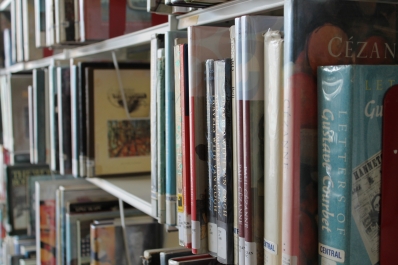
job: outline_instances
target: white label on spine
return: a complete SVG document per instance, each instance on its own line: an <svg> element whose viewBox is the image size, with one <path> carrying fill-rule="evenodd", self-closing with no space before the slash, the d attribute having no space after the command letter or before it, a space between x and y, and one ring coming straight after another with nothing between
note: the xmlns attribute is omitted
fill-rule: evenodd
<svg viewBox="0 0 398 265"><path fill-rule="evenodd" d="M264 239L264 249L269 252L273 254L277 255L277 244L274 243L274 242Z"/></svg>
<svg viewBox="0 0 398 265"><path fill-rule="evenodd" d="M185 236L186 238L185 231L186 229L184 227L184 214L182 213L178 213L177 217L178 219L178 224L177 222L179 232L178 230L179 237L178 235L179 241L179 245L184 246L185 246Z"/></svg>
<svg viewBox="0 0 398 265"><path fill-rule="evenodd" d="M208 247L210 252L217 253L217 224L211 223L209 221L208 226L208 237L209 235L208 242Z"/></svg>
<svg viewBox="0 0 398 265"><path fill-rule="evenodd" d="M282 254L282 265L297 265L297 256L291 256L286 254Z"/></svg>
<svg viewBox="0 0 398 265"><path fill-rule="evenodd" d="M345 259L345 251L340 249L333 248L329 246L319 243L318 250L319 255L326 258L340 263L344 263Z"/></svg>
<svg viewBox="0 0 398 265"><path fill-rule="evenodd" d="M193 221L192 219L191 223L192 229L192 248L195 249L200 249L200 222L198 221Z"/></svg>
<svg viewBox="0 0 398 265"><path fill-rule="evenodd" d="M218 241L220 242L218 245L217 250L217 255L223 259L227 259L227 247L226 249L227 243L226 231L224 228L218 227Z"/></svg>
<svg viewBox="0 0 398 265"><path fill-rule="evenodd" d="M245 265L245 239L243 237L239 237L239 265Z"/></svg>
<svg viewBox="0 0 398 265"><path fill-rule="evenodd" d="M185 232L185 237L186 235L185 241L187 245L192 243L191 233L192 235L191 228L191 215L184 215L184 223L186 231Z"/></svg>
<svg viewBox="0 0 398 265"><path fill-rule="evenodd" d="M255 242L246 242L245 240L245 264L257 264L257 247Z"/></svg>

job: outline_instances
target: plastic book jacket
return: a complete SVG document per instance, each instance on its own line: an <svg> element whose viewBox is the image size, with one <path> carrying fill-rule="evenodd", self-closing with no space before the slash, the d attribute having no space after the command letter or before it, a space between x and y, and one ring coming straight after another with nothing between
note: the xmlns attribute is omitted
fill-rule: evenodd
<svg viewBox="0 0 398 265"><path fill-rule="evenodd" d="M317 258L317 189L319 177L317 167L318 158L317 153L317 98L316 81L317 67L325 65L364 64L392 64L396 63L395 49L397 36L397 1L350 1L346 0L328 1L302 0L287 0L285 4L285 52L284 56L285 76L285 91L284 100L285 104L284 151L283 202L283 213L282 227L283 261L287 264L317 264Z"/></svg>
<svg viewBox="0 0 398 265"><path fill-rule="evenodd" d="M332 261L342 264L379 264L381 162L382 134L382 112L384 95L389 88L398 82L397 66L335 66L318 68L319 118L319 129L322 133L319 137L319 167L320 177L318 198L320 202L318 209L322 213L319 224L319 245L318 250L321 264L328 264Z"/></svg>

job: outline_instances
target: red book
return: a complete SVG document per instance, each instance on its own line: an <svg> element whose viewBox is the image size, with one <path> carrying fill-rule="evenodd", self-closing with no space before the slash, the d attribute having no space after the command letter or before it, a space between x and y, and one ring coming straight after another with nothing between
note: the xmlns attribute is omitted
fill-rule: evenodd
<svg viewBox="0 0 398 265"><path fill-rule="evenodd" d="M182 131L182 153L183 175L183 199L184 211L185 247L192 248L191 239L191 197L190 188L191 184L190 179L190 152L189 137L190 133L189 126L189 88L187 80L188 80L188 48L187 44L181 44L180 47L180 77L181 101L182 125L181 123Z"/></svg>
<svg viewBox="0 0 398 265"><path fill-rule="evenodd" d="M398 169L398 140L397 136L398 130L398 124L396 121L396 115L398 112L398 85L393 85L385 95L383 107L383 130L382 157L381 199L381 223L380 246L380 264L388 264L396 259L396 238L398 238L398 198L396 192L396 187L398 187L398 178L395 176Z"/></svg>

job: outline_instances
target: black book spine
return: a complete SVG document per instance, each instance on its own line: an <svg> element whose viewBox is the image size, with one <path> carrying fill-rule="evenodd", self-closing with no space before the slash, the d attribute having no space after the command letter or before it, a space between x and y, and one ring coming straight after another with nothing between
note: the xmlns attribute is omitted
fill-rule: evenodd
<svg viewBox="0 0 398 265"><path fill-rule="evenodd" d="M206 128L207 148L208 176L209 194L208 199L209 219L208 223L209 253L214 256L217 256L217 210L218 206L217 185L217 167L216 132L216 121L215 117L216 113L214 84L214 60L210 59L206 61L206 114L207 118L206 121L207 125Z"/></svg>
<svg viewBox="0 0 398 265"><path fill-rule="evenodd" d="M231 59L217 60L214 65L214 75L216 107L216 124L217 128L216 139L217 144L218 194L218 214L217 218L218 234L218 261L225 264L233 264L234 260L234 236L233 217L234 213L233 208L233 174L232 129L232 94Z"/></svg>

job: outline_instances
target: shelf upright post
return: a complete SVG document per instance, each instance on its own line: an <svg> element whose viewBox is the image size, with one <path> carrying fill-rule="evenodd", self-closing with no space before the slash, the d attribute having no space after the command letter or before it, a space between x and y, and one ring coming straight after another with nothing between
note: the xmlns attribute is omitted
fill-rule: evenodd
<svg viewBox="0 0 398 265"><path fill-rule="evenodd" d="M168 22L169 28L168 26L168 31L174 31L178 30L178 22L175 16L173 15L168 15Z"/></svg>
<svg viewBox="0 0 398 265"><path fill-rule="evenodd" d="M128 265L132 265L130 258L130 253L128 245L127 237L126 232L125 218L124 211L124 207L123 202L119 197L119 207L121 223L123 233L123 237L125 250L127 263Z"/></svg>

